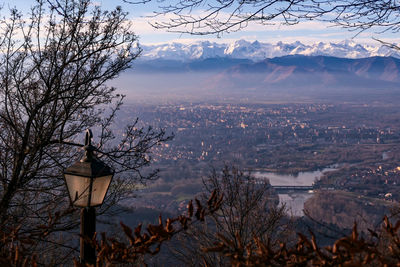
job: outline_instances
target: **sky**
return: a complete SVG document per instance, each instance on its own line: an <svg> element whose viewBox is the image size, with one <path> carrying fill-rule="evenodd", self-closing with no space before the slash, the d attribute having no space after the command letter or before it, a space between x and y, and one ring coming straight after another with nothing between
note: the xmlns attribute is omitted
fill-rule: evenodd
<svg viewBox="0 0 400 267"><path fill-rule="evenodd" d="M261 42L274 43L281 41L285 43L291 43L296 41L300 41L307 44L318 42L338 42L353 39L356 43L379 44L372 38L378 38L390 42L398 43L398 39L395 33L379 33L372 31L362 33L356 36L356 33L325 23L314 21L303 22L299 24L291 26L283 26L278 22L274 25L267 25L251 24L246 28L238 32L223 34L220 38L215 35L197 36L186 34L173 33L162 30L155 29L148 23L155 19L147 17L157 8L158 2L153 0L150 4L142 5L134 5L125 3L121 0L95 0L94 4L99 5L103 9L109 10L114 8L118 5L122 6L123 10L129 12L129 19L132 20L135 33L139 36L139 40L142 45L146 45L175 42L190 43L195 41L206 40L213 42L226 43L230 43L240 39L244 39L248 41L253 41L257 40ZM26 12L31 5L36 1L32 0L14 0L0 1L3 5L2 15L5 15L8 8L16 6L19 9Z"/></svg>

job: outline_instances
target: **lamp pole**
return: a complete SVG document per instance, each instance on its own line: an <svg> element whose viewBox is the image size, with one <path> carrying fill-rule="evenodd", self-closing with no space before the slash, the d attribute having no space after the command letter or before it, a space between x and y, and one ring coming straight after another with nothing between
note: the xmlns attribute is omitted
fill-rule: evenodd
<svg viewBox="0 0 400 267"><path fill-rule="evenodd" d="M114 171L94 155L95 148L91 143L92 133L89 129L86 131L84 151L85 151L83 158L75 163L64 171L64 176L70 199L72 205L82 208L80 216L81 221L80 230L80 262L84 264L86 263L95 265L96 261L96 252L90 241L94 236L96 229L96 214L95 207L100 206L103 202L112 179Z"/></svg>
<svg viewBox="0 0 400 267"><path fill-rule="evenodd" d="M81 221L80 230L80 263L84 263L95 264L96 262L96 257L95 248L88 242L87 242L86 238L92 239L95 233L96 229L96 213L94 207L84 207L86 208L81 208L81 212L80 217Z"/></svg>

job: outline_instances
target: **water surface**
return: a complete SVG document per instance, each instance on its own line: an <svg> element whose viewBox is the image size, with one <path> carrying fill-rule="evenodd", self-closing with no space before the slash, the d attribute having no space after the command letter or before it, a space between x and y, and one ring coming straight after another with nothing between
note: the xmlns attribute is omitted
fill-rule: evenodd
<svg viewBox="0 0 400 267"><path fill-rule="evenodd" d="M321 170L304 172L301 172L296 175L288 174L280 174L272 172L267 172L257 171L252 174L257 178L268 178L272 186L311 186L315 181L320 179L324 172L337 170L337 168L332 167L328 167ZM312 196L312 193L304 191L306 192L291 192L283 194L279 194L279 199L281 204L285 204L287 209L288 214L294 216L303 216L304 203Z"/></svg>
<svg viewBox="0 0 400 267"><path fill-rule="evenodd" d="M324 172L336 170L336 168L332 167L328 167L321 170L304 172L300 172L296 175L290 174L282 174L271 172L267 172L257 171L252 174L257 178L268 178L272 186L311 186L316 180L320 179Z"/></svg>

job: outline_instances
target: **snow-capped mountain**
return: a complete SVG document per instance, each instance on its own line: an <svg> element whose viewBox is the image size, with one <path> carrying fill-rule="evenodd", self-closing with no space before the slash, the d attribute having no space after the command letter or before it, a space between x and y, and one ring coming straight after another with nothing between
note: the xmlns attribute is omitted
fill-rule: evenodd
<svg viewBox="0 0 400 267"><path fill-rule="evenodd" d="M170 44L150 45L151 46L142 45L143 51L142 55L142 59L156 59L175 60L179 60L183 61L199 59L225 57L225 53L226 45L224 44L213 43L206 41L202 42L198 42L191 44L174 43Z"/></svg>
<svg viewBox="0 0 400 267"><path fill-rule="evenodd" d="M156 45L143 45L142 60L148 60L161 59L170 60L189 61L198 59L217 58L225 57L239 59L249 59L255 61L260 61L269 58L279 57L288 55L325 56L331 56L343 58L363 58L375 56L391 56L400 58L400 53L393 50L385 46L360 44L355 43L354 41L348 40L336 43L325 43L321 42L312 44L304 44L298 41L291 43L287 43L279 42L275 44L257 42L259 41L249 42L242 39L230 44L224 44L206 41L197 42L190 44L175 43Z"/></svg>

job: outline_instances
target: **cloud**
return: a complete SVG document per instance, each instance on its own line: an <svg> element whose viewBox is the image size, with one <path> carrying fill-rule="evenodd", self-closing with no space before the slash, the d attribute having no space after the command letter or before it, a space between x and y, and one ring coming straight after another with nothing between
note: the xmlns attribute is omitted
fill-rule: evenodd
<svg viewBox="0 0 400 267"><path fill-rule="evenodd" d="M156 17L148 17L153 15L149 13L144 16L131 19L134 31L139 35L141 44L155 44L176 42L183 43L190 43L207 40L212 42L223 43L230 43L241 38L250 41L255 41L255 40L272 43L275 43L279 41L290 42L300 41L304 43L313 43L321 41L326 42L338 42L347 39L354 39L355 42L376 44L373 37L382 39L389 42L396 42L397 36L388 34L378 34L370 31L359 33L335 26L331 23L318 21L304 21L294 25L284 25L282 20L276 20L273 25L262 25L258 23L251 23L245 28L237 32L225 33L219 38L215 35L198 36L194 35L174 33L161 29L156 29L150 25L150 23L161 22L169 22L174 16L170 14ZM199 15L202 11L198 11L193 15ZM227 16L227 13L220 16Z"/></svg>

